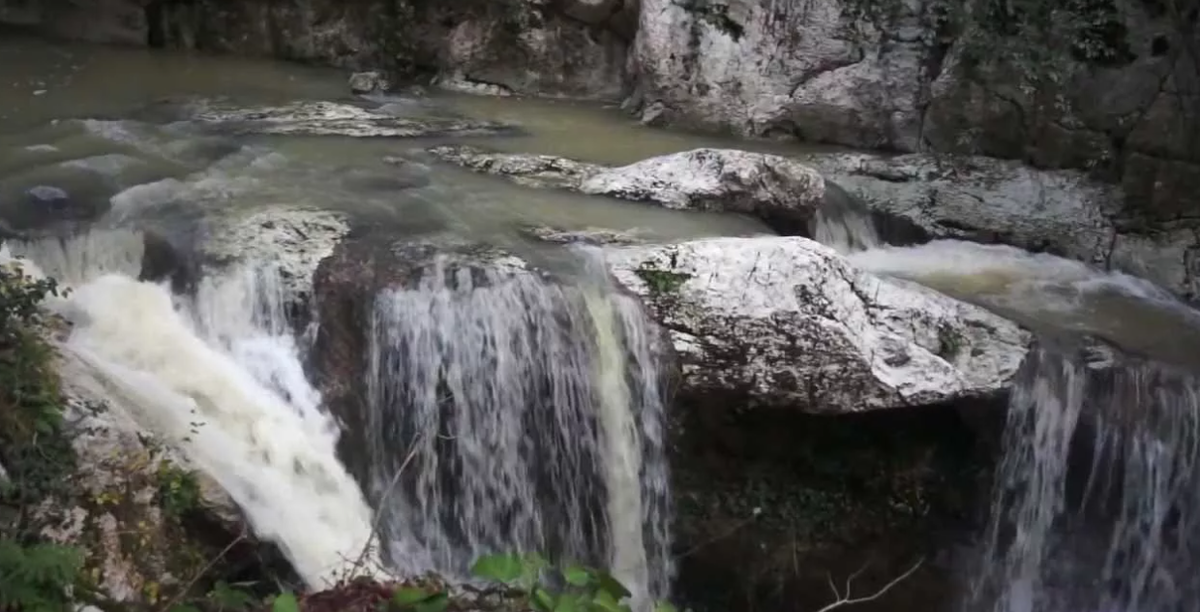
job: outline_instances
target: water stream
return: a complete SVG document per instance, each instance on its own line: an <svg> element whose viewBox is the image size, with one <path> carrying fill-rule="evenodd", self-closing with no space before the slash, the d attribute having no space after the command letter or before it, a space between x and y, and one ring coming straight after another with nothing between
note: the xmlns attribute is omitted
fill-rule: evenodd
<svg viewBox="0 0 1200 612"><path fill-rule="evenodd" d="M170 113L161 99L216 100L250 106L344 96L341 73L284 64L61 44L7 35L0 43L0 213L6 233L49 233L47 238L5 244L4 257L21 255L74 290L51 304L76 324L62 348L83 365L79 374L225 486L262 536L278 543L310 587L333 581L359 554L377 521L384 537L379 562L406 573L434 570L461 577L472 558L489 551L526 550L605 565L635 591L638 606L667 593L672 575L658 336L636 303L589 273L554 280L520 269L432 266L415 284L374 295L368 336L366 478L356 483L336 456L341 429L310 380L278 261L246 260L236 265L208 266L187 292L142 280L147 232L203 241L207 221L271 206L336 211L351 223L395 236L450 237L499 246L524 257L544 252L521 233L529 225L631 232L651 242L767 232L759 222L739 216L674 211L634 203L529 189L431 162L419 150L446 140L216 135ZM1014 393L984 558L967 609L1001 612L1163 612L1198 609L1200 554L1197 385L1183 370L1200 367L1200 316L1149 282L1007 247L944 241L904 248L883 246L866 217L840 205L820 211L813 234L867 270L921 284L994 310L1046 335L1093 335L1140 357L1099 366L1062 349L1042 348L1025 365ZM613 109L575 103L437 95L384 102L415 115L459 114L520 124L525 135L480 141L496 148L619 164L699 146L733 146L801 156L806 149L644 129Z"/></svg>

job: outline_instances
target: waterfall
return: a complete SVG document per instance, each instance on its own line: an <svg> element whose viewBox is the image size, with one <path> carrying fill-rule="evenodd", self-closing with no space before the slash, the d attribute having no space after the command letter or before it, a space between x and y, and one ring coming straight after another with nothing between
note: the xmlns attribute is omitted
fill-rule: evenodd
<svg viewBox="0 0 1200 612"><path fill-rule="evenodd" d="M964 610L1004 612L1193 612L1200 606L1200 380L1164 365L1123 357L1098 363L1076 353L1066 353L1043 347L1032 353L1018 376L1004 436L1005 453L997 474L991 519L981 567Z"/></svg>
<svg viewBox="0 0 1200 612"><path fill-rule="evenodd" d="M843 254L847 254L877 248L884 244L870 212L861 201L856 199L839 186L831 181L825 180L825 197L815 212L809 228L813 239Z"/></svg>
<svg viewBox="0 0 1200 612"><path fill-rule="evenodd" d="M277 543L309 586L317 589L341 578L379 526L386 559L402 575L433 571L463 579L471 561L489 552L530 551L607 568L634 593L633 608L647 609L653 598L666 596L672 573L669 546L669 502L657 329L644 316L640 304L587 274L581 285L556 284L526 270L468 270L440 264L414 288L382 291L374 303L366 386L370 402L364 435L369 470L361 489L339 460L335 446L341 433L303 369L303 349L287 316L290 297L276 267L257 262L206 271L189 295L173 294L167 286L139 281L144 246L140 232L99 230L75 237L17 244L11 248L64 280L71 292L48 303L74 324L61 348L70 359L74 385L104 396L220 483L243 509L257 536ZM368 498L380 515L376 525Z"/></svg>
<svg viewBox="0 0 1200 612"><path fill-rule="evenodd" d="M320 396L305 379L295 341L285 323L277 273L270 267L252 266L212 272L194 297L172 295L166 287L138 281L140 237L136 232L102 232L16 245L10 250L30 255L29 272L61 274L71 292L48 303L74 323L69 338L59 347L76 366L64 371L79 388L94 390L129 413L139 425L181 451L191 464L215 478L240 506L257 536L277 544L309 587L320 588L341 578L361 553L372 532L372 516L361 490L339 461L335 449L339 429L320 408Z"/></svg>
<svg viewBox="0 0 1200 612"><path fill-rule="evenodd" d="M435 569L461 573L477 555L501 551L539 551L560 559L605 566L634 592L634 606L665 593L670 575L666 470L662 436L663 408L658 379L656 336L634 300L596 287L575 287L548 283L534 274L469 271L437 266L414 289L383 292L375 305L367 384L371 404L367 426L371 489L382 509L392 560L410 573Z"/></svg>

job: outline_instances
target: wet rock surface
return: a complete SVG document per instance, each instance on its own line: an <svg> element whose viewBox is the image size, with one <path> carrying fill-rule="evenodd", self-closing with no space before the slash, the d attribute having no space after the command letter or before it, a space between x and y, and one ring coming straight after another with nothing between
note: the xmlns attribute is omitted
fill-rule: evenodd
<svg viewBox="0 0 1200 612"><path fill-rule="evenodd" d="M604 166L577 161L557 156L519 153L507 153L466 145L449 145L430 148L426 151L439 160L482 173L500 176L522 185L537 188L555 188L579 190L582 181L604 170Z"/></svg>
<svg viewBox="0 0 1200 612"><path fill-rule="evenodd" d="M1020 163L989 158L943 158L919 154L886 157L864 154L813 155L808 163L876 211L912 223L932 237L1005 244L1080 260L1102 268L1122 271L1151 280L1186 300L1200 298L1200 271L1195 254L1200 251L1200 239L1195 230L1184 227L1149 232L1126 221L1121 188L1094 181L1082 173L1069 170L1048 171L1034 169Z"/></svg>
<svg viewBox="0 0 1200 612"><path fill-rule="evenodd" d="M729 238L693 241L666 246L612 248L606 251L607 265L619 283L643 297L655 319L669 330L682 364L682 395L726 397L734 405L767 407L818 413L840 413L927 405L1003 394L1026 352L1030 335L1010 321L914 284L882 279L857 270L829 248L803 238Z"/></svg>
<svg viewBox="0 0 1200 612"><path fill-rule="evenodd" d="M254 108L232 107L223 108L212 104L197 107L189 118L212 129L233 134L253 134L406 138L451 135L514 135L520 133L514 126L492 121L435 117L401 117L358 106L333 102L298 102L282 106Z"/></svg>

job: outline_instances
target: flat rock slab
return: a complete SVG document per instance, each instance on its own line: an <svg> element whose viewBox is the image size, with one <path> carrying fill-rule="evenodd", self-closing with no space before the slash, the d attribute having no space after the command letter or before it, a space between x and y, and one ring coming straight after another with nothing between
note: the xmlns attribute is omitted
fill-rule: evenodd
<svg viewBox="0 0 1200 612"><path fill-rule="evenodd" d="M1006 391L1028 349L1030 335L1014 323L982 309L908 282L886 280L856 269L830 248L799 236L708 239L663 246L612 247L605 251L608 268L619 283L643 298L655 318L669 331L682 365L683 393L692 397L721 397L747 407L761 406L817 413L843 413L931 404L998 395Z"/></svg>
<svg viewBox="0 0 1200 612"><path fill-rule="evenodd" d="M302 135L311 136L338 136L362 138L378 137L401 138L429 137L451 135L516 135L522 132L515 126L499 122L464 118L396 116L350 104L323 102L300 102L274 107L224 107L211 105L197 106L189 119L216 129L235 134Z"/></svg>

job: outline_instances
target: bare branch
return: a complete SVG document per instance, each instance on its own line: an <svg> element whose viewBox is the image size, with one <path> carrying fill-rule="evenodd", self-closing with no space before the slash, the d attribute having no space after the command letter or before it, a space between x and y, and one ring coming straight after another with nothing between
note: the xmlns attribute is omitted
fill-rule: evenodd
<svg viewBox="0 0 1200 612"><path fill-rule="evenodd" d="M865 565L847 578L845 592L839 593L831 575L828 576L828 582L835 595L835 601L816 611L819 612L827 612L846 606L873 601L883 596L895 586L909 577L917 571L923 563L924 559L922 558L906 571L872 594L860 597L853 597L850 589L852 581L866 569Z"/></svg>

